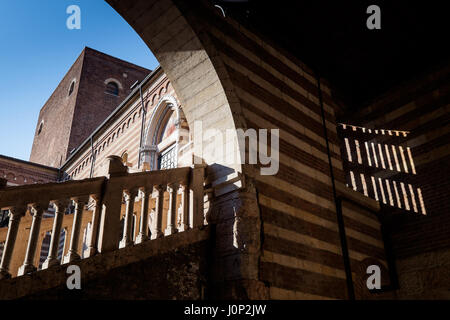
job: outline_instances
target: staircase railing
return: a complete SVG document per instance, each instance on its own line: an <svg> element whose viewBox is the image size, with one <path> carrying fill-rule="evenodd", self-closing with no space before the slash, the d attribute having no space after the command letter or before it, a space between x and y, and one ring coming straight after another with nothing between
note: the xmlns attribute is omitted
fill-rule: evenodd
<svg viewBox="0 0 450 320"><path fill-rule="evenodd" d="M62 263L69 263L78 259L114 250L201 226L206 223L204 213L204 188L205 166L189 167L166 170L134 173L130 174L119 157L109 156L108 176L86 180L13 187L0 187L0 209L9 211L9 225L4 241L0 267L0 279L11 277L16 272L9 272L12 260L22 259L16 275L19 276L36 271L36 251L41 230L41 223L44 213L50 207L54 207L54 213L48 254L45 261L42 265L43 269ZM73 213L73 217L68 246L62 259L58 259L61 231L64 217L70 208ZM86 243L82 242L82 226L83 216L87 214L89 208L91 212L89 237L85 237ZM16 251L18 232L29 232L25 252ZM32 216L31 225L24 227L21 222L28 211ZM133 223L139 219L138 231Z"/></svg>

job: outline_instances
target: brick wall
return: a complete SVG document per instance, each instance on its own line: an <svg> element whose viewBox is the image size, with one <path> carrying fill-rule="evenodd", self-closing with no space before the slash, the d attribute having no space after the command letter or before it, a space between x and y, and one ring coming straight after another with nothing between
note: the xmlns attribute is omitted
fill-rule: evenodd
<svg viewBox="0 0 450 320"><path fill-rule="evenodd" d="M8 185L21 185L39 183L44 183L57 181L58 177L58 170L55 168L48 167L33 163L13 158L0 155L0 178L3 178L7 180Z"/></svg>

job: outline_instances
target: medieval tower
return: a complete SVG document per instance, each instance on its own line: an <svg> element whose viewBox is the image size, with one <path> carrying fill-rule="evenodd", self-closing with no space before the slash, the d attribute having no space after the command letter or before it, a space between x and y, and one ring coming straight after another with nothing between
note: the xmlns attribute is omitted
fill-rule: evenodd
<svg viewBox="0 0 450 320"><path fill-rule="evenodd" d="M151 71L146 69L86 47L72 66L41 110L38 119L30 158L31 162L54 167L60 167L75 148L81 144L131 92L130 87L137 81L142 81Z"/></svg>

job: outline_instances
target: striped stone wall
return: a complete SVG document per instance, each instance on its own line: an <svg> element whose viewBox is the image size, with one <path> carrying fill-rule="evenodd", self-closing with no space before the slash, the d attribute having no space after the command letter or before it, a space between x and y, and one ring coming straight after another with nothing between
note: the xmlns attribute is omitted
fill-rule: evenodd
<svg viewBox="0 0 450 320"><path fill-rule="evenodd" d="M123 2L111 0L109 2L141 36L154 53L173 85L190 126L197 120L202 120L204 129L280 129L280 160L278 174L271 176L260 175L260 165L229 165L213 153L202 159L209 166L208 181L212 197L211 218L216 230L214 286L219 288L218 297L271 299L304 298L344 299L349 297L341 241L342 230L338 223L327 149L328 140L337 196L349 197L358 203L375 211L379 208L376 202L346 188L335 118L333 98L328 87L323 82L321 91L327 135L325 136L317 80L309 69L300 62L228 18L224 19L208 2L176 1L147 1L139 0ZM352 253L358 262L365 257L379 257L382 249L380 234L364 226L372 224L363 215L345 226ZM207 140L203 147L224 148L212 140ZM223 188L227 182L236 188ZM357 206L353 211L362 211Z"/></svg>
<svg viewBox="0 0 450 320"><path fill-rule="evenodd" d="M405 171L397 175L408 178L412 185L420 186L427 216L423 217L410 216L399 222L395 241L398 257L404 257L436 249L450 248L450 239L447 234L450 226L450 204L448 200L450 196L450 173L448 164L450 160L450 80L450 65L442 65L392 90L353 117L352 124L357 124L369 128L387 128L408 131L407 135L401 138L406 158L410 151L414 161L414 168L410 167L407 175ZM392 138L386 135L385 140Z"/></svg>

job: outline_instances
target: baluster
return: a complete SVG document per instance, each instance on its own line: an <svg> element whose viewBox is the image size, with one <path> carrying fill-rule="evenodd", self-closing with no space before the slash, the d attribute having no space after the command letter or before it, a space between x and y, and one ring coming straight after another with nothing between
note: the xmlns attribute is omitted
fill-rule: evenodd
<svg viewBox="0 0 450 320"><path fill-rule="evenodd" d="M141 187L140 191L141 197L141 205L140 226L140 230L135 242L137 244L141 243L149 239L148 234L148 216L149 198L150 198L146 189Z"/></svg>
<svg viewBox="0 0 450 320"><path fill-rule="evenodd" d="M120 240L119 248L130 246L133 242L132 228L134 203L137 192L136 190L132 190L130 191L126 190L125 193L126 206L126 210L124 224L123 237L121 241Z"/></svg>
<svg viewBox="0 0 450 320"><path fill-rule="evenodd" d="M92 195L91 197L95 203L94 210L92 215L92 219L91 236L89 240L88 247L88 251L87 256L89 257L95 255L97 252L97 242L99 230L100 220L100 218L102 206L99 195Z"/></svg>
<svg viewBox="0 0 450 320"><path fill-rule="evenodd" d="M33 204L31 210L33 214L32 223L30 231L29 237L24 263L18 270L18 276L20 276L32 272L36 271L36 267L33 264L33 262L36 250L38 237L39 235L43 212L44 212L44 206L37 204Z"/></svg>
<svg viewBox="0 0 450 320"><path fill-rule="evenodd" d="M190 194L189 204L190 210L190 218L189 216L190 223L190 227L193 228L200 227L204 225L204 185L205 165L195 165L191 171Z"/></svg>
<svg viewBox="0 0 450 320"><path fill-rule="evenodd" d="M155 197L155 215L153 220L152 223L153 224L152 229L151 239L155 239L163 236L162 230L161 232L162 226L162 220L163 202L163 198L164 196L163 191L163 187L160 185L154 187L153 194L154 199Z"/></svg>
<svg viewBox="0 0 450 320"><path fill-rule="evenodd" d="M47 269L48 267L60 264L60 262L57 258L61 232L62 224L66 208L68 207L68 201L63 201L58 200L53 202L55 209L55 215L53 223L49 251L48 257L42 265L42 269Z"/></svg>
<svg viewBox="0 0 450 320"><path fill-rule="evenodd" d="M64 258L64 263L69 263L74 261L80 259L80 254L79 256L78 251L80 232L84 207L88 200L84 197L82 198L75 198L71 199L75 202L75 211L73 219L72 231L71 234L69 250L67 254Z"/></svg>
<svg viewBox="0 0 450 320"><path fill-rule="evenodd" d="M169 207L167 217L167 226L165 230L165 235L167 236L176 233L175 222L176 224L175 218L176 220L176 196L178 189L178 184L176 183L172 183L167 186L167 190L169 194Z"/></svg>
<svg viewBox="0 0 450 320"><path fill-rule="evenodd" d="M182 183L179 189L179 193L181 196L181 203L180 207L181 215L181 220L178 229L179 232L183 232L189 229L189 215L188 217L189 211L189 189L186 183Z"/></svg>
<svg viewBox="0 0 450 320"><path fill-rule="evenodd" d="M3 253L1 258L0 271L0 280L10 278L11 274L9 273L9 269L14 248L21 219L25 214L27 210L27 207L13 207L9 209L9 222L6 240L4 246Z"/></svg>

